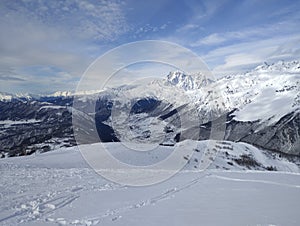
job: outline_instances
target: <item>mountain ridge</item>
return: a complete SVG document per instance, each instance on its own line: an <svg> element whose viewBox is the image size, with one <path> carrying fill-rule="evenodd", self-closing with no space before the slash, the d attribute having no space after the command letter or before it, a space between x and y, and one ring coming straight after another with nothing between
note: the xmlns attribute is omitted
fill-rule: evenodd
<svg viewBox="0 0 300 226"><path fill-rule="evenodd" d="M89 138L89 128L96 119L98 133L106 142L123 140L128 136L137 141L150 142L160 142L164 144L173 145L182 139L209 139L210 129L209 125L220 117L227 118L220 127L225 128L225 139L233 141L242 141L271 150L300 155L299 139L300 135L299 123L300 89L300 63L296 61L258 66L248 73L227 76L214 81L207 79L203 74L187 75L179 71L171 72L162 80L155 80L143 86L125 86L108 89L103 91L75 92L58 92L54 95L39 96L23 98L19 96L10 98L9 94L5 94L6 100L0 102L1 118L2 122L10 122L10 125L4 123L0 124L0 136L2 152L11 152L11 155L17 155L28 151L37 149L36 145L41 144L52 139L51 145L68 145L64 140L65 135L71 146L75 144L72 127L72 112L83 120L81 125L86 135L86 142L96 141ZM180 121L185 118L195 120L186 125ZM296 115L288 121L282 119L287 118L292 114ZM124 112L130 116L122 116L119 112ZM29 133L23 130L25 129L33 130ZM32 135L39 138L33 140ZM150 103L154 106L146 106Z"/></svg>

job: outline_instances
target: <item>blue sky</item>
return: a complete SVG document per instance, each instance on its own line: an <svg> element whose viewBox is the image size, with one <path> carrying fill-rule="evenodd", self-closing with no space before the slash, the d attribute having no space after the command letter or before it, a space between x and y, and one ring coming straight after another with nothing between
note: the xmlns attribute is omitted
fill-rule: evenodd
<svg viewBox="0 0 300 226"><path fill-rule="evenodd" d="M254 67L266 61L271 63L280 60L300 60L300 13L300 1L277 0L221 1L212 0L184 1L159 0L149 1L96 0L92 1L69 0L59 1L35 0L1 0L0 5L0 92L8 92L49 93L59 90L74 90L80 78L88 66L99 56L109 50L125 43L150 39L174 42L187 48L198 54L207 64L216 76L226 74L242 72Z"/></svg>

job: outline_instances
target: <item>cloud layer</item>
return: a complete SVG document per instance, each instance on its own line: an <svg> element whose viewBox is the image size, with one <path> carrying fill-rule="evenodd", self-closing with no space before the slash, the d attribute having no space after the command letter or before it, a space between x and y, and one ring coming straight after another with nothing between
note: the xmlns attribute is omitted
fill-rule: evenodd
<svg viewBox="0 0 300 226"><path fill-rule="evenodd" d="M1 1L0 12L2 16L0 23L1 32L0 39L0 80L5 81L6 87L1 87L1 91L13 91L16 89L21 92L29 92L33 90L35 85L45 88L49 92L53 89L63 88L62 89L70 88L73 89L76 85L73 78L79 78L90 63L92 59L95 46L95 42L106 42L117 39L121 35L128 29L122 10L124 3L115 1L98 1L93 3L85 1L32 1L25 0L21 1ZM56 68L51 75L43 76L43 71L38 70L28 73L27 69L32 66L37 66L36 68L42 68L51 67ZM101 44L96 48L96 52L102 49ZM70 87L66 86L65 81L69 79ZM32 86L32 90L27 89ZM53 86L49 87L50 82ZM72 73L72 77L68 76Z"/></svg>
<svg viewBox="0 0 300 226"><path fill-rule="evenodd" d="M271 63L280 60L300 59L300 32L299 28L300 20L300 2L291 0L281 1L266 0L262 1L207 0L199 1L184 1L160 0L148 1L118 0L62 0L58 1L36 0L2 0L0 4L0 92L53 92L59 90L74 90L83 73L94 60L109 50L118 46L129 42L153 39L174 42L192 50L204 60L216 75L242 72L266 61ZM159 54L163 50L144 48L148 51L155 51ZM129 57L135 53L123 53ZM177 52L174 53L175 65Z"/></svg>

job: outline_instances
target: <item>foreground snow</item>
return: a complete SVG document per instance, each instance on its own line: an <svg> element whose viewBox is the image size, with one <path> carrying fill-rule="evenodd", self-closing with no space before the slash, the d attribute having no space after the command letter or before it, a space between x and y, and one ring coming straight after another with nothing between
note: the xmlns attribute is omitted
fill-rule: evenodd
<svg viewBox="0 0 300 226"><path fill-rule="evenodd" d="M226 163L221 147L216 160L209 169L203 172L197 171L191 161L184 170L165 182L150 186L142 187L130 187L116 184L104 179L88 167L77 148L68 148L52 152L25 157L4 159L0 161L1 180L0 189L0 225L118 225L143 226L156 225L223 225L298 225L300 220L299 212L300 204L300 177L295 166L291 163L284 162L280 165L279 161L275 159L271 164L279 168L295 172L286 172L250 171L236 165L228 164L231 170L223 171ZM269 164L271 160L263 154L255 153L253 147L242 144L227 143L227 159L237 157L239 151L248 150L260 164L263 160ZM119 144L109 144L110 150L120 150ZM160 147L166 151L171 147ZM229 145L233 145L233 150L230 150ZM205 144L200 141L200 146ZM116 151L115 155L121 155Z"/></svg>

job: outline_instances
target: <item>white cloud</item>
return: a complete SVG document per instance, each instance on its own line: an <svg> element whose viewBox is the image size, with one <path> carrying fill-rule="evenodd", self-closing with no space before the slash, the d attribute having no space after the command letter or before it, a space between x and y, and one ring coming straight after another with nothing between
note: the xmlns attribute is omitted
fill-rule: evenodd
<svg viewBox="0 0 300 226"><path fill-rule="evenodd" d="M228 39L226 37L216 33L215 33L213 34L212 34L201 39L196 42L191 44L191 46L207 45L211 45L218 44L222 43Z"/></svg>
<svg viewBox="0 0 300 226"><path fill-rule="evenodd" d="M1 18L0 23L0 80L5 81L5 85L0 89L13 92L22 91L29 88L30 82L42 85L36 85L36 89L43 87L56 89L61 88L68 89L76 87L75 80L78 80L90 63L95 55L99 54L104 51L99 44L95 44L94 41L106 43L118 38L122 34L127 31L128 27L122 8L124 6L122 2L118 1L107 1L103 0L92 3L91 2L75 0L71 1L67 0L63 1L37 1L25 0L21 1L2 1L0 9ZM24 73L25 68L32 66L37 66L41 67L50 66L59 69L58 71L53 71L53 75L48 78L43 77L43 71L38 71L42 74L36 74Z"/></svg>
<svg viewBox="0 0 300 226"><path fill-rule="evenodd" d="M169 25L169 23L164 23L158 26L154 26L150 24L146 24L139 27L133 32L133 38L136 39L140 38L148 34L153 33L159 33L161 31L165 30Z"/></svg>
<svg viewBox="0 0 300 226"><path fill-rule="evenodd" d="M217 75L233 73L244 71L251 68L255 65L261 64L265 61L274 62L280 60L292 60L300 58L300 34L296 34L291 36L284 36L273 38L265 39L258 41L245 42L238 44L233 44L228 46L215 49L209 52L204 58L204 59L209 65L213 65L213 72Z"/></svg>
<svg viewBox="0 0 300 226"><path fill-rule="evenodd" d="M50 1L44 0L39 1L25 1L24 5L21 1L4 1L2 9L2 14L9 17L17 15L24 15L25 22L28 21L37 21L46 26L65 30L73 36L96 39L97 40L109 40L117 38L118 36L127 31L129 27L126 21L125 15L122 9L125 6L123 2L115 0L110 1L100 0L96 2L77 0Z"/></svg>
<svg viewBox="0 0 300 226"><path fill-rule="evenodd" d="M214 17L220 8L225 4L226 4L226 1L212 0L206 0L202 1L185 1L185 5L189 6L190 11L190 15L188 21L184 24L177 28L176 31L179 35L181 33L185 35L188 31L189 32L197 30L202 30L200 31L206 30L205 25L210 19Z"/></svg>
<svg viewBox="0 0 300 226"><path fill-rule="evenodd" d="M241 70L242 71L246 68L248 68L252 66L252 65L259 64L264 60L261 56L250 54L239 53L237 54L233 54L226 57L225 58L225 63L218 66L213 69L214 74L219 75L232 73L236 73Z"/></svg>
<svg viewBox="0 0 300 226"><path fill-rule="evenodd" d="M194 73L199 72L206 73L208 72L207 67L196 54L189 50L175 44L161 41L143 41L139 42L127 44L112 50L105 55L97 59L87 72L85 77L81 80L79 90L96 90L104 87L100 87L105 84L108 78L121 69L122 70L130 65L140 62L149 62L158 65L165 65L162 67L156 67L151 70L148 68L142 68L143 74L138 74L138 69L134 72L136 76L128 78L128 83L133 82L129 78L135 79L140 76L147 76L151 73L156 74L153 76L161 75L162 69L166 72L166 68L177 69L181 70L187 73ZM122 79L115 81L124 82L124 74L120 73ZM132 70L130 75L133 75Z"/></svg>
<svg viewBox="0 0 300 226"><path fill-rule="evenodd" d="M187 31L193 30L199 28L199 25L198 25L194 23L188 23L182 26L177 29L176 28L176 32L180 33L185 32L189 32Z"/></svg>
<svg viewBox="0 0 300 226"><path fill-rule="evenodd" d="M298 22L289 20L283 22L260 26L249 27L238 30L219 33L214 33L201 38L189 45L193 47L204 46L210 46L217 45L225 43L229 43L242 41L243 42L251 40L259 40L272 37L276 38L279 34L282 35L284 34L289 35L296 32L298 29Z"/></svg>
<svg viewBox="0 0 300 226"><path fill-rule="evenodd" d="M81 65L86 63L84 52L77 52L76 46L82 44L74 39L69 41L65 32L51 28L45 27L37 23L24 23L16 25L10 21L4 24L0 22L0 25L3 32L0 36L0 46L1 50L0 55L1 65L4 65L15 68L22 67L29 65L50 65L60 67L73 72L77 71ZM15 19L22 19L19 17L15 17Z"/></svg>

